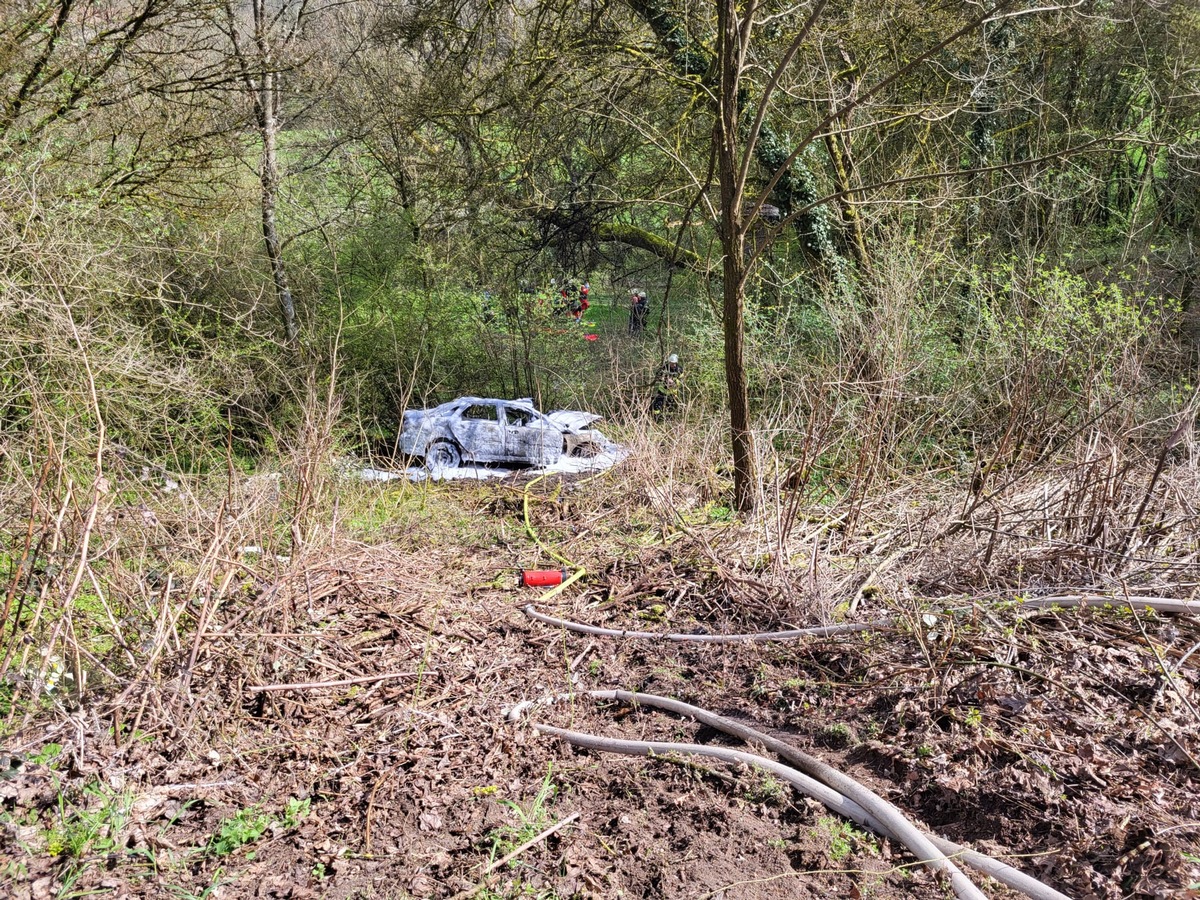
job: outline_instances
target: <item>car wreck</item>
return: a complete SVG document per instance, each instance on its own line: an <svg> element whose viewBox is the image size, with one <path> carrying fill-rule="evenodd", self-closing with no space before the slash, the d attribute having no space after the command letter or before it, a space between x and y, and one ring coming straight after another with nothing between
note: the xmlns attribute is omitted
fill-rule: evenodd
<svg viewBox="0 0 1200 900"><path fill-rule="evenodd" d="M603 435L588 427L602 416L581 411L561 410L543 414L534 407L531 399L504 400L474 397L462 397L427 410L409 410L404 413L399 448L408 456L423 459L427 468L433 470L458 468L464 463L515 463L542 466L554 464L561 456L586 458L598 455L606 444Z"/></svg>

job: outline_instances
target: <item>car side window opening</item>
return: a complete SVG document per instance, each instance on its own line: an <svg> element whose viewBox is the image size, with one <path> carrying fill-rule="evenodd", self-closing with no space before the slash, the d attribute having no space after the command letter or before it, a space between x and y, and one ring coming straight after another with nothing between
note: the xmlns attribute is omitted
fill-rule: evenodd
<svg viewBox="0 0 1200 900"><path fill-rule="evenodd" d="M533 417L530 412L510 407L505 410L506 419L508 427L530 427L533 423Z"/></svg>
<svg viewBox="0 0 1200 900"><path fill-rule="evenodd" d="M461 415L465 419L483 420L487 421L496 422L499 420L497 409L494 405L482 404L474 404L464 409Z"/></svg>

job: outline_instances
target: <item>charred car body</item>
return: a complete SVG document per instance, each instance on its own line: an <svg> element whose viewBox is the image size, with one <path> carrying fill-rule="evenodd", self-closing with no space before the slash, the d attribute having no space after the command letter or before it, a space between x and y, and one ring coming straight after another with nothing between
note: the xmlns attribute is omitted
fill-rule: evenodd
<svg viewBox="0 0 1200 900"><path fill-rule="evenodd" d="M406 455L423 458L428 468L456 468L464 462L477 463L497 462L551 465L562 456L593 457L602 450L603 436L587 427L601 417L592 413L564 410L544 414L535 409L530 399L506 400L472 397L462 397L428 410L405 411L400 437L400 448Z"/></svg>

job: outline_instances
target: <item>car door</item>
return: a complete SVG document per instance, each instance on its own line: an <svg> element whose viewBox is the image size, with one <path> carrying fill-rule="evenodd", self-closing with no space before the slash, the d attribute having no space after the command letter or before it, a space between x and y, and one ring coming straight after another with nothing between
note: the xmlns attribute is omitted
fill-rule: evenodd
<svg viewBox="0 0 1200 900"><path fill-rule="evenodd" d="M544 417L531 409L506 404L502 409L505 419L505 453L510 460L545 465L555 462L561 454L563 437L561 433Z"/></svg>
<svg viewBox="0 0 1200 900"><path fill-rule="evenodd" d="M479 462L495 462L505 459L505 438L502 414L498 404L487 401L477 401L463 407L457 414L450 428L461 449L464 459Z"/></svg>

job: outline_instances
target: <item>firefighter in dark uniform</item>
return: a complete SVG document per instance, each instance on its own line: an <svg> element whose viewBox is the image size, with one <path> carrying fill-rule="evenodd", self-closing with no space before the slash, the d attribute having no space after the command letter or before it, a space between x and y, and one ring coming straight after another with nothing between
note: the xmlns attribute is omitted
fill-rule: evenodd
<svg viewBox="0 0 1200 900"><path fill-rule="evenodd" d="M655 385L655 391L651 404L651 412L656 417L661 417L668 411L675 409L678 404L683 369L677 354L671 353L659 369Z"/></svg>

